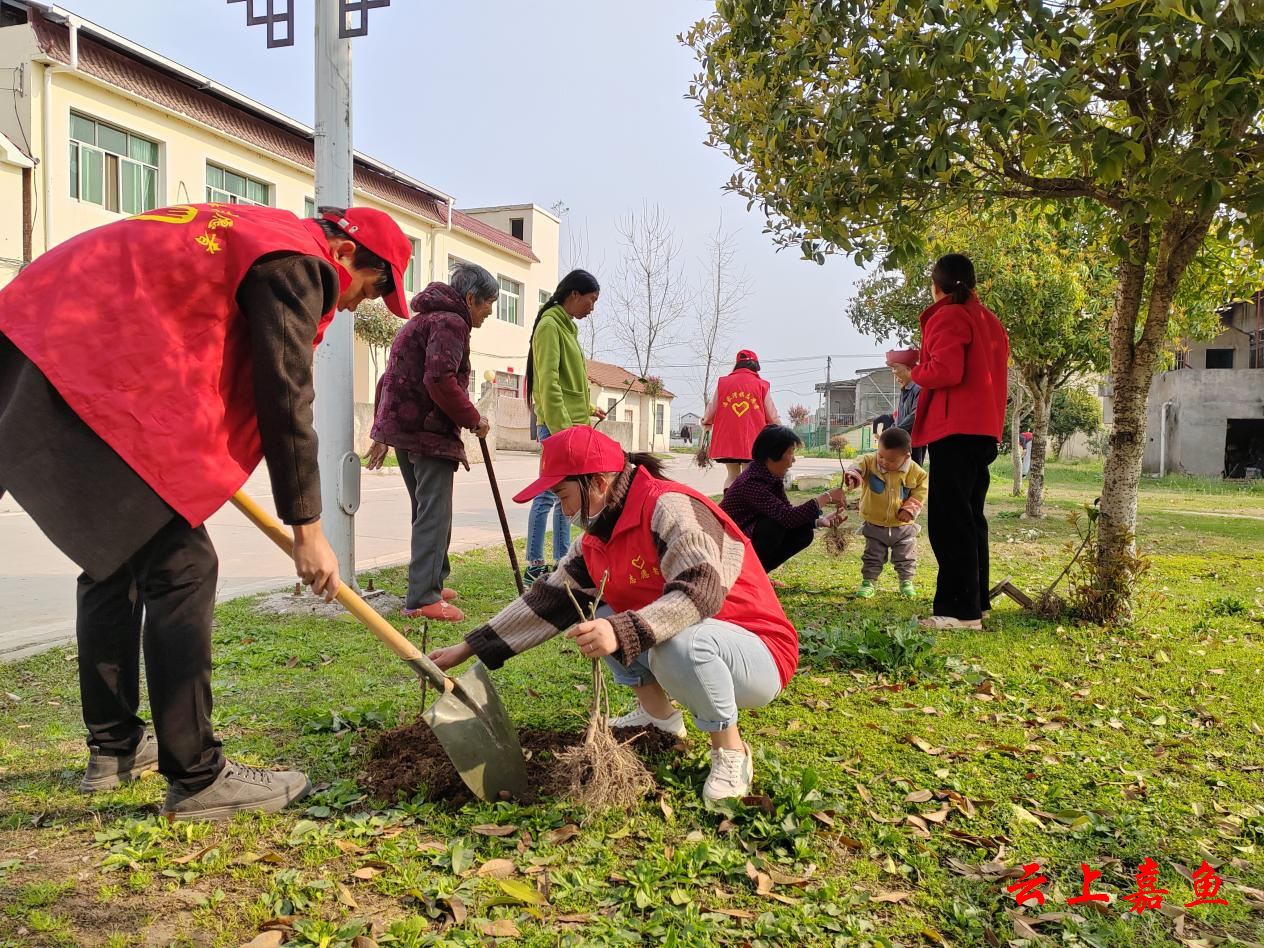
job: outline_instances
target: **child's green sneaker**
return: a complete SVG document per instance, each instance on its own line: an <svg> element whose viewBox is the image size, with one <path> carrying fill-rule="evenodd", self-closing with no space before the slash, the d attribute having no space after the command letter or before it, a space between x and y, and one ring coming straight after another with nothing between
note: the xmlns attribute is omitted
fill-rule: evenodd
<svg viewBox="0 0 1264 948"><path fill-rule="evenodd" d="M899 589L900 595L906 598L915 598L917 595L917 590L912 580L902 580Z"/></svg>
<svg viewBox="0 0 1264 948"><path fill-rule="evenodd" d="M873 582L869 580L863 580L855 594L857 598L867 599L875 597L876 588Z"/></svg>

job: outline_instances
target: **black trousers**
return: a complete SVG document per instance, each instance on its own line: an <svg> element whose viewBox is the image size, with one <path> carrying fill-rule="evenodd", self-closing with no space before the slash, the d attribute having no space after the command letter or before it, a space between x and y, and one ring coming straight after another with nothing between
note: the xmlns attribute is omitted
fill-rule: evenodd
<svg viewBox="0 0 1264 948"><path fill-rule="evenodd" d="M768 518L764 517L758 521L751 538L752 545L766 573L770 573L792 557L806 548L812 543L814 535L813 524L808 524L801 527L789 529Z"/></svg>
<svg viewBox="0 0 1264 948"><path fill-rule="evenodd" d="M920 466L924 466L927 450L926 446L912 447L910 453L913 461Z"/></svg>
<svg viewBox="0 0 1264 948"><path fill-rule="evenodd" d="M938 576L933 614L976 621L987 606L986 597L990 588L988 526L984 513L984 503L990 480L989 465L997 456L996 438L976 435L952 435L929 444L931 462L928 503L928 530L930 543L938 563Z"/></svg>
<svg viewBox="0 0 1264 948"><path fill-rule="evenodd" d="M159 770L170 782L191 793L213 782L225 763L211 724L211 644L218 561L205 527L191 528L183 518L175 516L108 578L98 581L84 574L78 578L76 627L82 707L89 745L107 753L122 754L133 751L142 737L144 722L139 716L139 667L142 637L150 707L159 748Z"/></svg>

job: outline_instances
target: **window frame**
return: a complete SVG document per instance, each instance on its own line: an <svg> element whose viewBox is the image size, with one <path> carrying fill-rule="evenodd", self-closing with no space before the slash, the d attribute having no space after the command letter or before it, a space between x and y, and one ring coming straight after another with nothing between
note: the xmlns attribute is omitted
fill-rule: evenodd
<svg viewBox="0 0 1264 948"><path fill-rule="evenodd" d="M409 262L404 274L404 292L411 296L421 288L416 284L421 265L421 239L405 235L409 240L411 251Z"/></svg>
<svg viewBox="0 0 1264 948"><path fill-rule="evenodd" d="M250 206L275 207L276 187L271 183L235 170L208 157L205 162L204 177L207 203L242 204ZM228 190L225 175L232 175L243 180L244 195ZM261 187L266 191L266 200L260 201L249 196L251 184ZM217 187L211 184L211 170L219 172L221 184Z"/></svg>
<svg viewBox="0 0 1264 948"><path fill-rule="evenodd" d="M525 320L522 306L524 289L523 283L498 274L499 293L496 308L496 318L512 325L525 326ZM513 301L513 318L507 317L505 304L507 299ZM516 287L516 291L509 289L506 284Z"/></svg>
<svg viewBox="0 0 1264 948"><path fill-rule="evenodd" d="M155 209L163 204L161 181L162 157L162 142L72 109L69 113L68 147L70 174L70 198L79 203L95 205L111 213L131 216ZM123 138L123 148L104 146L100 142L102 128ZM86 130L76 127L76 121L92 125L92 142L81 136ZM89 174L100 182L96 192L98 200L86 195L91 193ZM136 157L137 145L149 154L144 157ZM132 202L127 201L129 176Z"/></svg>

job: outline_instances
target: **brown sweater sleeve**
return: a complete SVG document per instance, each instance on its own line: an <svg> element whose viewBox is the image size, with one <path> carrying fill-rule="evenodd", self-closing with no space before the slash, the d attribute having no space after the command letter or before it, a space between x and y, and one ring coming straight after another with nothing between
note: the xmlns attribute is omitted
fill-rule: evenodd
<svg viewBox="0 0 1264 948"><path fill-rule="evenodd" d="M264 457L267 464L278 515L287 524L305 524L320 517L321 501L316 432L313 426L313 344L321 317L337 300L340 285L334 267L316 257L295 253L281 253L263 257L246 272L235 297L249 328L257 418Z"/></svg>

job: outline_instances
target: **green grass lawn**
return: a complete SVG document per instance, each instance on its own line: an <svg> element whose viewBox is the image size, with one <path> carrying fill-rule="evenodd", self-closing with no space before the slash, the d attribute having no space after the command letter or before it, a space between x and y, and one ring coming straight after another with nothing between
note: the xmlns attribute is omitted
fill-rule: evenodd
<svg viewBox="0 0 1264 948"><path fill-rule="evenodd" d="M242 944L270 923L293 944L441 945L839 945L995 945L1032 938L1099 946L1259 943L1264 931L1264 647L1264 486L1170 478L1142 483L1140 543L1153 564L1137 591L1137 622L1124 631L1041 620L999 601L984 632L924 636L909 629L910 616L927 612L936 568L924 536L919 601L900 600L887 572L873 601L854 602L860 544L834 560L816 548L781 569L783 602L803 635L804 664L784 694L769 707L743 714L744 733L758 751L755 797L710 814L697 799L706 768L704 739L692 730L689 753L654 760L660 791L631 814L583 811L566 803L445 805L367 799L356 782L377 732L413 716L419 693L413 675L352 621L262 617L246 599L217 610L214 719L229 754L248 763L301 765L324 789L283 815L169 827L154 818L165 787L158 777L91 799L75 792L85 762L73 648L56 650L0 669L0 944ZM1074 533L1065 515L1096 496L1101 464L1054 465L1047 520L1022 520L1004 459L997 462L990 502L994 575L1036 592L1062 568ZM519 728L579 729L585 716L587 663L557 640L516 659L494 676ZM509 599L513 582L501 552L485 550L453 558L467 624L432 631L432 644L450 643ZM1139 862L1154 859L1163 908L1130 913ZM1039 863L1045 902L1019 908L1005 887L1030 863ZM1223 905L1195 906L1191 876L1205 860L1222 880ZM1111 902L1066 903L1082 889L1081 863L1102 874L1091 885ZM402 591L405 576L397 569L373 575L376 586Z"/></svg>

